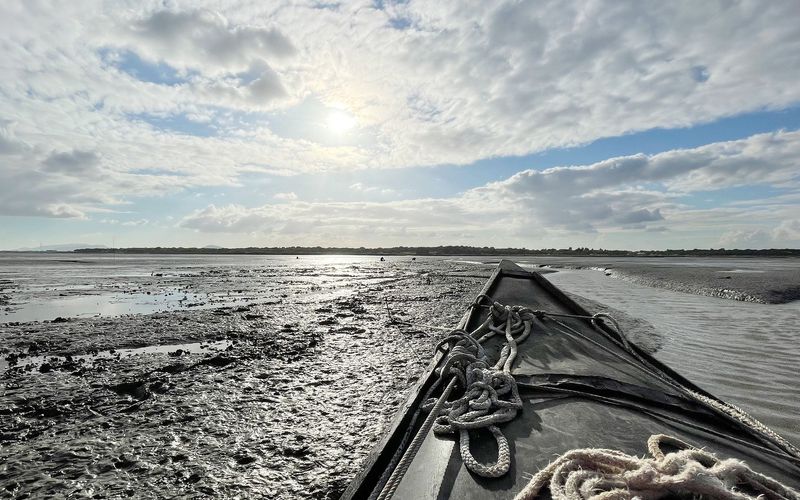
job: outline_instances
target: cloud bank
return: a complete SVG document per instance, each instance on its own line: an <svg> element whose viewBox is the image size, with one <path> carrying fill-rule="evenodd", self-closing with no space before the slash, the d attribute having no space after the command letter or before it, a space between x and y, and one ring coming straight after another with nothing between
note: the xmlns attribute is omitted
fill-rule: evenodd
<svg viewBox="0 0 800 500"><path fill-rule="evenodd" d="M800 131L754 135L744 140L716 143L693 149L671 151L653 155L637 155L610 159L590 165L522 171L505 180L469 190L457 197L442 199L423 199L388 202L312 203L297 201L248 208L240 205L208 206L185 217L179 224L183 227L210 233L259 233L280 240L304 231L314 234L314 245L332 242L353 244L366 233L377 230L399 242L418 244L432 240L442 244L452 240L478 242L500 236L505 243L529 244L541 240L542 233L559 233L573 239L576 233L590 234L621 235L633 230L657 233L695 231L717 236L724 231L716 243L726 246L790 246L800 244L800 220L796 211L796 199L764 201L770 206L746 206L723 209L690 209L686 203L688 198L744 185L774 186L795 193L800 185ZM753 223L773 229L752 228Z"/></svg>
<svg viewBox="0 0 800 500"><path fill-rule="evenodd" d="M141 208L140 204L199 188L222 191L254 176L305 175L472 164L476 161L526 155L659 128L689 127L748 112L783 109L800 103L800 25L794 0L717 2L477 2L315 2L199 1L191 3L148 1L25 2L11 0L0 6L0 216L92 219L96 214ZM382 231L390 238L473 239L505 226L513 241L531 245L534 233L565 242L576 233L600 240L634 232L685 244L796 244L797 132L779 132L687 150L614 158L594 164L539 170L536 165L496 183L469 186L460 196L445 198L413 196L413 185L394 190L353 178L349 192L374 199L363 204L304 200L293 186L264 194L258 202L212 205L191 213L180 223L186 229L297 237L302 227L315 232L304 239L352 239ZM750 206L700 199L707 193L727 193L750 188L770 194L749 196ZM334 134L323 126L330 110L344 110L356 126Z"/></svg>
<svg viewBox="0 0 800 500"><path fill-rule="evenodd" d="M687 126L749 111L787 106L800 101L798 54L800 50L795 1L717 3L675 2L499 2L489 5L479 2L417 2L376 4L356 1L321 7L317 3L195 2L190 10L147 3L123 4L82 2L52 8L26 2L4 4L2 100L0 116L15 117L19 137L52 150L89 141L108 149L165 135L147 154L153 163L177 163L165 150L192 147L173 133L152 128L136 117L158 116L190 121L201 117L213 126L213 137L198 141L217 146L214 140L246 141L248 148L224 148L220 154L230 155L231 165L219 166L206 157L203 169L235 168L267 158L272 167L293 170L383 168L472 162L489 157L527 154L657 127ZM373 139L348 148L319 144L314 148L301 138L282 138L270 126L284 114L242 122L237 113L290 109L305 99L346 105ZM156 70L172 72L170 83L142 75ZM76 20L62 27L64 18Z"/></svg>

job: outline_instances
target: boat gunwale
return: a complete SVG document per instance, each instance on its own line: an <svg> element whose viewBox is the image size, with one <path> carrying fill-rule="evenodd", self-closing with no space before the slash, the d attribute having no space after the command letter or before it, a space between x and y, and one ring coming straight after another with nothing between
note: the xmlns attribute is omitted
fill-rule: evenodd
<svg viewBox="0 0 800 500"><path fill-rule="evenodd" d="M359 472L353 479L340 498L346 500L357 498L368 498L379 485L378 483L394 457L407 434L415 431L416 426L411 424L424 396L435 381L435 370L446 354L438 350L410 393L403 407L397 411L389 430L373 448ZM617 344L625 344L639 359L647 367L661 372L685 388L722 404L726 403L693 383L634 344L624 341L621 334L601 321L592 322L591 313L567 295L538 272L526 270L510 260L502 258L477 296L485 295L491 298L490 292L503 277L530 279L573 314L588 318L575 318L598 330ZM750 437L779 449L774 442L754 433L741 422L724 412L708 404L697 401L699 405L735 426L747 429ZM466 328L476 314L481 314L480 309L471 305L460 320L459 327Z"/></svg>
<svg viewBox="0 0 800 500"><path fill-rule="evenodd" d="M419 407L425 394L434 382L434 371L445 354L438 350L411 391L402 409L398 410L391 424L390 429L372 449L362 467L361 471L356 475L340 498L340 500L346 500L354 498L366 498L371 494L383 474L384 470L389 466L393 457L406 435L414 429L409 425L414 415L413 409ZM494 270L481 290L479 295L488 293L497 280L501 278L504 271L503 263L508 261L502 260ZM470 306L463 316L459 324L467 325L476 309Z"/></svg>

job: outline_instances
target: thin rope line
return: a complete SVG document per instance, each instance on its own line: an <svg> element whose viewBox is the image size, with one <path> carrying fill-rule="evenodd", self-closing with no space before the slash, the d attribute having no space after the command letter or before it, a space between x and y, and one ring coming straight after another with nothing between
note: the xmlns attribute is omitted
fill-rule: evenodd
<svg viewBox="0 0 800 500"><path fill-rule="evenodd" d="M441 395L414 438L409 447L392 473L377 499L378 500L385 500L392 497L413 460L433 425L438 414L455 385L457 379L453 377L443 391Z"/></svg>

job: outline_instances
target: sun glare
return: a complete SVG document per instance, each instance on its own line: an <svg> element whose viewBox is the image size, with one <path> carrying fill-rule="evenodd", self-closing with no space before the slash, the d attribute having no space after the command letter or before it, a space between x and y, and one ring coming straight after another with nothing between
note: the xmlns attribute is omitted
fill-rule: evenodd
<svg viewBox="0 0 800 500"><path fill-rule="evenodd" d="M336 133L341 134L351 130L356 124L356 119L349 112L339 109L334 109L329 112L327 118L327 125L330 130Z"/></svg>

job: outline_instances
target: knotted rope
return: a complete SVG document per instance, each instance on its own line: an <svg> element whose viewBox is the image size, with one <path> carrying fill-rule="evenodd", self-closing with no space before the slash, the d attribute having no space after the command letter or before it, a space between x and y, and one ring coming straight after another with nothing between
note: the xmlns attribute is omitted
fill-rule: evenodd
<svg viewBox="0 0 800 500"><path fill-rule="evenodd" d="M517 355L517 345L530 335L534 313L529 309L518 306L506 306L494 301L486 321L472 333L458 329L437 345L437 350L442 349L448 354L443 365L438 371L439 377L437 384L450 377L455 378L464 393L457 400L441 402L441 398L429 398L423 405L423 410L432 412L434 418L433 431L437 434L454 434L459 436L459 448L463 463L472 472L483 477L499 477L506 474L510 466L510 452L507 440L497 425L514 419L523 406L511 368ZM497 460L489 465L477 462L470 450L470 430L477 430L486 427L492 434L498 446ZM499 334L504 335L505 341L497 361L492 366L482 345L487 339Z"/></svg>
<svg viewBox="0 0 800 500"><path fill-rule="evenodd" d="M459 436L459 450L464 464L472 472L483 477L502 477L510 468L510 451L507 440L497 425L514 419L523 406L511 368L518 352L517 346L530 335L534 318L549 316L569 317L590 319L595 326L598 320L608 320L621 332L618 323L606 313L585 316L532 310L521 306L506 306L485 295L479 295L470 307L488 307L490 311L485 321L471 333L459 328L437 344L436 349L447 353L442 367L437 370L438 378L428 392L429 396L450 376L450 382L439 398L426 397L421 409L430 413L413 441L398 463L378 498L389 498L399 483L422 443L424 437L431 428L437 434L454 434ZM477 430L486 427L492 434L499 449L495 463L483 464L475 459L470 450L470 430ZM498 360L491 366L482 344L496 335L504 335L505 341ZM461 397L453 401L446 401L456 386L455 381L464 391ZM627 339L620 335L627 348ZM482 305L485 298L491 303Z"/></svg>
<svg viewBox="0 0 800 500"><path fill-rule="evenodd" d="M587 448L571 450L558 458L534 476L523 490L516 496L514 500L527 500L535 498L543 488L548 487L553 500L602 500L635 498L656 499L675 494L707 497L732 500L783 499L800 500L800 493L773 479L752 470L743 462L733 459L721 460L711 453L695 448L676 438L660 434L651 436L648 440L648 450L653 458L641 458L629 455L616 450ZM679 451L663 454L661 443L677 447Z"/></svg>

